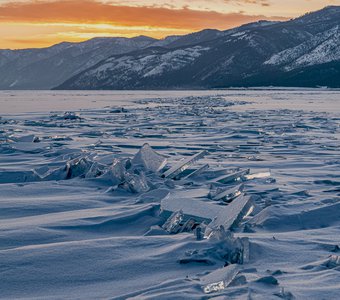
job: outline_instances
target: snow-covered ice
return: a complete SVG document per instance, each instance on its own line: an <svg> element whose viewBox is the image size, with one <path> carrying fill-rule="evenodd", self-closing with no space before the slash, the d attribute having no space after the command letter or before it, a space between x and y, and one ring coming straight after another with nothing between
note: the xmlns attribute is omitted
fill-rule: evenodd
<svg viewBox="0 0 340 300"><path fill-rule="evenodd" d="M0 299L209 299L338 299L340 292L340 92L331 90L281 90L167 91L127 91L123 92L51 91L0 91Z"/></svg>

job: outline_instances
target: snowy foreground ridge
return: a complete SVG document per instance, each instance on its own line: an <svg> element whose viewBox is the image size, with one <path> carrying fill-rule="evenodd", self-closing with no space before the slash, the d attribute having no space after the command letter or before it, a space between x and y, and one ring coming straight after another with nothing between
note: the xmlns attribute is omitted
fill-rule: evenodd
<svg viewBox="0 0 340 300"><path fill-rule="evenodd" d="M223 96L140 99L123 108L116 106L78 111L52 112L47 114L25 113L16 116L4 115L0 119L0 299L209 299L337 299L340 293L339 182L339 138L340 134L339 117L333 114L306 110L281 109L241 110L248 103L240 97L236 101ZM294 97L306 97L295 92Z"/></svg>

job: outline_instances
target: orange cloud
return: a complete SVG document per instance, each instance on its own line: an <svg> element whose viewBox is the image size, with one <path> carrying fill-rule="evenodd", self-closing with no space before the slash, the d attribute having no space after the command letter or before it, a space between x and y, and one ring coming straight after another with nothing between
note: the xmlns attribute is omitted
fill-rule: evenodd
<svg viewBox="0 0 340 300"><path fill-rule="evenodd" d="M92 0L30 0L22 2L10 2L0 5L0 48L9 48L45 47L63 41L77 42L100 36L118 36L131 37L141 35L146 35L157 38L178 34L181 35L207 28L226 29L261 19L284 20L284 18L276 17L268 18L262 15L248 15L244 13L227 13L212 11L203 11L191 9L187 7L179 8L147 6L137 6L115 5ZM237 0L241 1L257 1L255 0ZM259 2L265 4L265 0Z"/></svg>
<svg viewBox="0 0 340 300"><path fill-rule="evenodd" d="M262 15L248 15L240 13L232 13L228 14L210 11L204 11L192 10L187 8L177 9L150 7L133 7L112 5L89 0L65 0L63 1L35 1L16 3L10 3L0 6L0 22L6 22L53 23L63 22L74 23L105 23L123 26L140 26L163 27L197 30L207 28L227 29L244 23L251 22L261 19L269 19ZM284 18L268 18L270 19L282 19Z"/></svg>

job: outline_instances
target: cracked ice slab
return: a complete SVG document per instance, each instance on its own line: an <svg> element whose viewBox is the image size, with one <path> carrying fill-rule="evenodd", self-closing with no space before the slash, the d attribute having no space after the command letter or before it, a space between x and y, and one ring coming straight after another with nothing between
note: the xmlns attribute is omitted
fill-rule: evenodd
<svg viewBox="0 0 340 300"><path fill-rule="evenodd" d="M219 209L219 212L214 219L209 225L210 228L214 228L222 226L227 230L228 230L236 226L241 222L244 217L248 215L254 208L251 197L252 196L244 195L236 199L223 209Z"/></svg>
<svg viewBox="0 0 340 300"><path fill-rule="evenodd" d="M182 211L186 219L192 217L199 220L212 221L209 225L210 228L215 228L223 226L226 231L238 225L240 221L252 211L253 207L251 196L240 196L227 206L222 207L213 203L191 198L166 198L161 201L161 207L162 211L171 214L175 212Z"/></svg>
<svg viewBox="0 0 340 300"><path fill-rule="evenodd" d="M203 285L203 291L207 294L221 291L228 287L229 285L235 278L239 272L239 267L236 263L231 265L218 269L205 276L201 278L201 281Z"/></svg>
<svg viewBox="0 0 340 300"><path fill-rule="evenodd" d="M199 168L195 170L194 171L183 178L181 179L188 179L199 175L209 169L209 164L206 164L204 165Z"/></svg>
<svg viewBox="0 0 340 300"><path fill-rule="evenodd" d="M171 213L181 211L187 217L185 218L192 217L196 218L203 220L211 221L217 216L221 209L221 206L207 202L191 198L166 198L161 201L161 208L163 212L167 212Z"/></svg>
<svg viewBox="0 0 340 300"><path fill-rule="evenodd" d="M173 179L174 178L190 167L192 165L200 159L204 157L208 152L204 150L190 157L186 158L182 160L174 166L170 168L170 169L163 173L162 177L169 178Z"/></svg>
<svg viewBox="0 0 340 300"><path fill-rule="evenodd" d="M235 187L222 190L218 191L218 193L212 197L212 200L218 201L221 200L229 201L234 199L241 195L244 188L244 187L242 184Z"/></svg>
<svg viewBox="0 0 340 300"><path fill-rule="evenodd" d="M224 175L213 180L215 182L217 182L225 184L230 183L232 182L241 180L244 176L249 174L250 170L251 169L246 169L237 172L225 175Z"/></svg>

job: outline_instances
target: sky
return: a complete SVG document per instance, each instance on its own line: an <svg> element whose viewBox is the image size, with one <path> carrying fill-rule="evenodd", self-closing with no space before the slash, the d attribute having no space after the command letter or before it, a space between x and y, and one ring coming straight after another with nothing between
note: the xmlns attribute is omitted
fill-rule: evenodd
<svg viewBox="0 0 340 300"><path fill-rule="evenodd" d="M328 5L340 5L340 0L203 0L131 0L127 1L115 0L0 0L0 49L15 49L45 47L64 41L77 42L96 37L104 37L114 36L131 37L141 35L145 35L157 38L163 38L169 35L180 35L208 28L213 28L223 30L238 26L242 24L264 19L269 20L284 20L296 17L308 12L320 9Z"/></svg>

